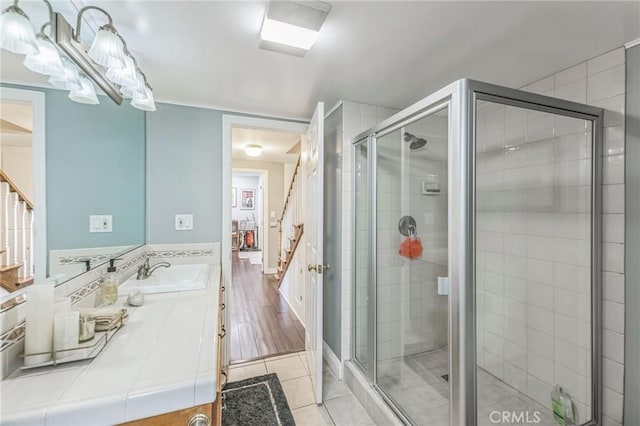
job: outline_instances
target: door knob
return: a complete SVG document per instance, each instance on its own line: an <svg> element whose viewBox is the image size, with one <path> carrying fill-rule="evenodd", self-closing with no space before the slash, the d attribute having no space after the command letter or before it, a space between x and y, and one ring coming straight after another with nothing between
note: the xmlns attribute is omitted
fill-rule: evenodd
<svg viewBox="0 0 640 426"><path fill-rule="evenodd" d="M320 274L324 273L322 272L325 271L330 270L330 266L329 264L325 265L317 264L318 265L309 264L308 267L308 271L315 271Z"/></svg>

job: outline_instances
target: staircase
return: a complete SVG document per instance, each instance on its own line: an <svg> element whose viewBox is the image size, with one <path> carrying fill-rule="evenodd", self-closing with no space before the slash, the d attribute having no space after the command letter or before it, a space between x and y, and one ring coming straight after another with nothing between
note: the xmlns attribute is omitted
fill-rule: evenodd
<svg viewBox="0 0 640 426"><path fill-rule="evenodd" d="M0 169L0 285L4 290L11 292L24 287L33 283L34 277L33 246L34 232L33 227L34 215L32 202L21 192L2 169Z"/></svg>
<svg viewBox="0 0 640 426"><path fill-rule="evenodd" d="M277 271L275 278L279 287L281 285L286 273L293 261L293 257L304 232L304 226L301 220L302 216L299 195L300 190L299 185L300 157L298 159L286 197L283 210L279 223L279 245L277 267Z"/></svg>

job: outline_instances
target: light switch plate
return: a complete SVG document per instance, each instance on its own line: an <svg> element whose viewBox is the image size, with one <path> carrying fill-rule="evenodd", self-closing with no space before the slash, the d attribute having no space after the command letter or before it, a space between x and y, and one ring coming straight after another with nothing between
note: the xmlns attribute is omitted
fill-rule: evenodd
<svg viewBox="0 0 640 426"><path fill-rule="evenodd" d="M175 214L175 231L182 231L193 230L193 214Z"/></svg>
<svg viewBox="0 0 640 426"><path fill-rule="evenodd" d="M108 233L112 232L112 215L90 215L90 222L89 233Z"/></svg>

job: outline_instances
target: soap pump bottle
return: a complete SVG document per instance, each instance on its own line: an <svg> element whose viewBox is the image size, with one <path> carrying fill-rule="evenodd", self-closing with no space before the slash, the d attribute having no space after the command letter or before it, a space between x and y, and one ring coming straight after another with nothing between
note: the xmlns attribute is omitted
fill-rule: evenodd
<svg viewBox="0 0 640 426"><path fill-rule="evenodd" d="M116 272L115 261L120 259L113 258L115 259L110 259L110 265L107 270L96 305L99 306L112 305L117 301L118 297L118 277Z"/></svg>

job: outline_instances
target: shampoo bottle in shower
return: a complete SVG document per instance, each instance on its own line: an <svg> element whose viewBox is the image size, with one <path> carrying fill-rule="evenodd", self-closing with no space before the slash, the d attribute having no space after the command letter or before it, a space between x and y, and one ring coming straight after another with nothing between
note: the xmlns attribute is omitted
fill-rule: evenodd
<svg viewBox="0 0 640 426"><path fill-rule="evenodd" d="M571 426L576 424L571 399L566 393L564 393L561 387L558 386L551 392L552 408L554 419L560 426Z"/></svg>
<svg viewBox="0 0 640 426"><path fill-rule="evenodd" d="M114 264L116 259L110 259L110 265L107 269L107 274L105 275L103 284L96 301L96 306L103 306L110 305L114 304L117 300L118 296L118 277L116 272L116 268Z"/></svg>

